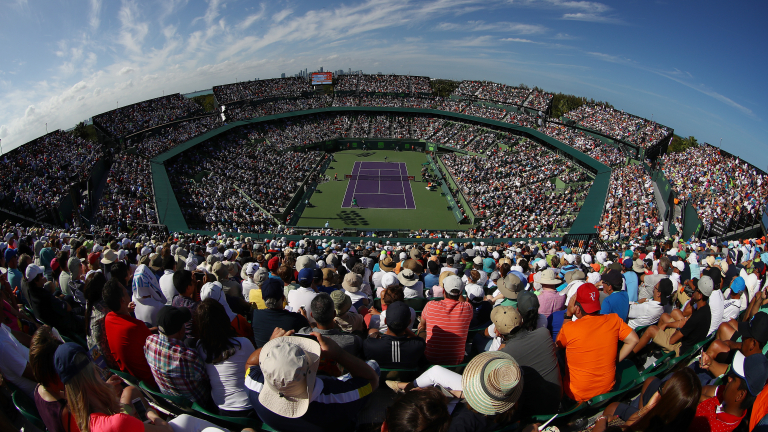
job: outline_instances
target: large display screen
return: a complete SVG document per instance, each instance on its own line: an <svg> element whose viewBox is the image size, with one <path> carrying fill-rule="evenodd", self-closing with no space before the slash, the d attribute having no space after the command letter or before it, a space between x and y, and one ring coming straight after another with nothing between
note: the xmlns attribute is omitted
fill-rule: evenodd
<svg viewBox="0 0 768 432"><path fill-rule="evenodd" d="M311 74L312 85L324 85L328 84L328 85L332 84L333 72L316 72Z"/></svg>

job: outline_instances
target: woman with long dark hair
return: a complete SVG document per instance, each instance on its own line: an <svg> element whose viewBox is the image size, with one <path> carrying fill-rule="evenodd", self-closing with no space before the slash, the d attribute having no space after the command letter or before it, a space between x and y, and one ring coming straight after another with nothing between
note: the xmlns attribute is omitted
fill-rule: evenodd
<svg viewBox="0 0 768 432"><path fill-rule="evenodd" d="M609 421L613 424L624 422L621 426L624 430L638 431L669 432L687 430L694 417L701 393L702 387L699 379L692 369L685 368L674 373L670 379L663 383L656 378L649 379L643 387L643 391L634 404L611 403L606 409L603 416L599 417L592 431L601 432L605 430Z"/></svg>
<svg viewBox="0 0 768 432"><path fill-rule="evenodd" d="M210 379L212 399L219 409L220 415L243 417L253 417L255 413L249 400L245 385L245 372L247 359L255 350L252 342L247 338L238 336L232 325L224 306L213 298L207 298L201 302L197 308L197 318L195 323L199 337L197 349L205 363L207 373Z"/></svg>

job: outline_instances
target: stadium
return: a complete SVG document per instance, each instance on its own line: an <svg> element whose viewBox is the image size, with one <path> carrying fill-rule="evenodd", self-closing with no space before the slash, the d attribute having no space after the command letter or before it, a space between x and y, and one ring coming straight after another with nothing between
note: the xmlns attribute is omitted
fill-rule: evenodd
<svg viewBox="0 0 768 432"><path fill-rule="evenodd" d="M681 176L665 175L666 151L675 132L670 128L605 106L585 104L556 118L551 116L553 95L540 90L481 81L452 82L452 91L445 98L433 92L434 78L392 75L323 75L331 84L314 85L308 78L280 78L214 86L210 111L179 93L149 100L93 116L92 140L85 141L74 131L55 131L6 154L11 162L53 150L68 155L53 182L45 169L23 179L4 199L9 215L40 224L99 227L109 232L181 232L315 236L444 237L560 240L569 234L614 241L637 235L659 238L680 233L683 238L748 237L759 232L765 192L739 197L735 187L724 187L740 201L724 209L716 198L696 196L697 185ZM723 166L744 166L761 179L765 173L722 150L704 145L702 152L716 153ZM629 177L641 179L630 194L632 202L615 195L618 187ZM385 172L362 168L386 160L397 165ZM525 195L533 193L538 205L532 207ZM39 184L43 193L30 193Z"/></svg>
<svg viewBox="0 0 768 432"><path fill-rule="evenodd" d="M539 89L479 80L453 81L423 76L323 72L304 76L235 82L188 94L165 95L100 113L72 129L50 132L4 155L0 166L9 182L0 199L3 219L0 260L3 309L0 401L16 408L0 414L0 425L26 430L303 431L472 431L689 430L748 430L755 419L768 421L768 298L765 206L768 190L766 173L722 149L705 143L673 152L674 129L583 97L565 111L558 95Z"/></svg>

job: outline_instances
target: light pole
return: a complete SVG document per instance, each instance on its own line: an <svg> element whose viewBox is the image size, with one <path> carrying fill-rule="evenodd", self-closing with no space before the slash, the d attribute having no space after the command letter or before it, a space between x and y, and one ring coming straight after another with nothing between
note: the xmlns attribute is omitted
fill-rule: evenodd
<svg viewBox="0 0 768 432"><path fill-rule="evenodd" d="M46 134L48 134L47 123L46 121L45 125L46 129Z"/></svg>
<svg viewBox="0 0 768 432"><path fill-rule="evenodd" d="M720 143L719 147L721 150L722 146L722 138L720 138Z"/></svg>

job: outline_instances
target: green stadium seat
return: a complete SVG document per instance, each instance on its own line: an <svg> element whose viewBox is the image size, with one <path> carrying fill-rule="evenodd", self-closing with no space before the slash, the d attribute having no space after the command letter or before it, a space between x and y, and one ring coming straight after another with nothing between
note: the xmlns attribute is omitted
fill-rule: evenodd
<svg viewBox="0 0 768 432"><path fill-rule="evenodd" d="M641 372L641 375L645 375L650 373L659 367L663 365L666 361L674 356L674 351L664 353L660 358L655 361Z"/></svg>
<svg viewBox="0 0 768 432"><path fill-rule="evenodd" d="M145 382L141 381L138 386L146 396L155 403L169 412L180 415L180 414L192 412L191 411L192 402L186 398L181 396L176 396L166 395L157 390L150 387Z"/></svg>
<svg viewBox="0 0 768 432"><path fill-rule="evenodd" d="M248 418L224 416L213 413L196 403L192 403L192 408L196 413L201 414L198 417L205 419L218 426L231 430L241 430L244 428L252 428L256 430L262 430L263 423L257 418Z"/></svg>
<svg viewBox="0 0 768 432"><path fill-rule="evenodd" d="M43 431L47 430L45 425L41 418L34 402L25 394L18 389L12 392L12 401L19 412L32 424L39 429Z"/></svg>
<svg viewBox="0 0 768 432"><path fill-rule="evenodd" d="M139 387L140 381L139 379L131 375L131 374L114 369L110 369L110 373L111 372L118 376L128 385Z"/></svg>
<svg viewBox="0 0 768 432"><path fill-rule="evenodd" d="M582 410L588 406L586 402L580 402L571 407L565 411L561 413L557 413L557 417L555 419L568 417L573 414ZM531 416L531 422L543 423L551 419L555 414L539 415L535 415Z"/></svg>

